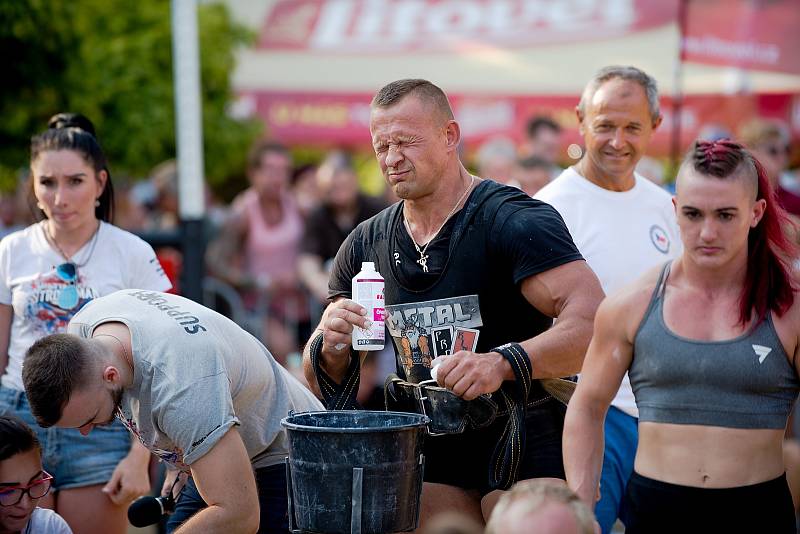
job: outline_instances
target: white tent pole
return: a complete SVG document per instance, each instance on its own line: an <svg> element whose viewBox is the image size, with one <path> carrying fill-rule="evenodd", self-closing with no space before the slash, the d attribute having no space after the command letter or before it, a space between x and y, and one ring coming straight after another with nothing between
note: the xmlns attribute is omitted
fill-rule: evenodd
<svg viewBox="0 0 800 534"><path fill-rule="evenodd" d="M172 40L176 141L179 203L179 212L182 228L183 273L181 291L187 297L200 301L202 296L203 258L205 246L203 231L203 218L205 214L204 169L203 152L202 113L200 85L198 27L196 0L172 0Z"/></svg>

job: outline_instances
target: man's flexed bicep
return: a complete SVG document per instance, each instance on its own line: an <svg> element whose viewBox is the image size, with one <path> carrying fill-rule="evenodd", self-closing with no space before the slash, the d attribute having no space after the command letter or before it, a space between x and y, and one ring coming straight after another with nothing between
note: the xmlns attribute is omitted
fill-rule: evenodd
<svg viewBox="0 0 800 534"><path fill-rule="evenodd" d="M605 295L595 274L583 260L576 260L529 277L522 281L521 290L528 302L540 311L556 320L554 326L548 330L522 344L531 359L535 378L551 378L568 376L579 372L592 334L594 318L597 308Z"/></svg>

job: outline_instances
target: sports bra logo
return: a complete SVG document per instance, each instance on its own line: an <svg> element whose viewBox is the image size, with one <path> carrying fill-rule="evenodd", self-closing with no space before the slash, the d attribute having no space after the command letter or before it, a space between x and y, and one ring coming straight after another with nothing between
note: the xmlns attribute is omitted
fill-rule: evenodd
<svg viewBox="0 0 800 534"><path fill-rule="evenodd" d="M767 356L772 350L772 348L756 344L752 344L752 347L755 353L759 358L759 364L763 363Z"/></svg>

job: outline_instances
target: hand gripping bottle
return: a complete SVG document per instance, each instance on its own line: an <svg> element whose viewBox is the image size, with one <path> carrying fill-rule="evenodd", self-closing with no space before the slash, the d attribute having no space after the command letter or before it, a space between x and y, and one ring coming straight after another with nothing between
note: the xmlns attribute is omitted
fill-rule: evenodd
<svg viewBox="0 0 800 534"><path fill-rule="evenodd" d="M383 349L385 341L385 334L384 319L385 315L384 302L384 279L375 269L374 262L362 262L362 270L352 279L352 299L367 310L366 317L373 324L369 328L365 329L355 326L352 333L352 345L354 350L374 351Z"/></svg>

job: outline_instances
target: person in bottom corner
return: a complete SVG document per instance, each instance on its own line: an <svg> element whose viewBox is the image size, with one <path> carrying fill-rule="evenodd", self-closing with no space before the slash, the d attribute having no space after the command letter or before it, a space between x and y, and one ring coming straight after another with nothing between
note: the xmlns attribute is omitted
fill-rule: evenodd
<svg viewBox="0 0 800 534"><path fill-rule="evenodd" d="M0 416L0 534L73 534L71 530L64 519L52 510L38 507L39 501L50 492L53 477L43 469L41 458L41 446L34 431L18 418L11 416Z"/></svg>

